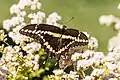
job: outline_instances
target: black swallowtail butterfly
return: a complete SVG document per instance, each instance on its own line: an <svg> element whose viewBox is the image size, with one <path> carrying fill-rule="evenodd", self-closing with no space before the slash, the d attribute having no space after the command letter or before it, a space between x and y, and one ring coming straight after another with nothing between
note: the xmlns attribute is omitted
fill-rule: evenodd
<svg viewBox="0 0 120 80"><path fill-rule="evenodd" d="M38 24L40 25L35 24L31 24L29 25L28 25L24 27L21 30L20 28L20 32L19 30L20 34L28 36L36 40L38 41L36 42L39 42L45 50L45 52L49 53L50 52L55 54L59 54L65 52L71 48L77 46L83 46L88 44L88 37L82 32L77 31L79 30L73 29L67 29L66 26L63 26L63 28L60 28L56 26L45 24Z"/></svg>

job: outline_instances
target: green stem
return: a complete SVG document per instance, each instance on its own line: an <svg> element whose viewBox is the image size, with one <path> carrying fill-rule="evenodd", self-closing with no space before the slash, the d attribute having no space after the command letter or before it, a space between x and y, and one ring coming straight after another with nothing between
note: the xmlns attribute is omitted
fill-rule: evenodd
<svg viewBox="0 0 120 80"><path fill-rule="evenodd" d="M7 42L3 41L2 42L9 46L9 44ZM1 40L0 39L0 41L1 41Z"/></svg>

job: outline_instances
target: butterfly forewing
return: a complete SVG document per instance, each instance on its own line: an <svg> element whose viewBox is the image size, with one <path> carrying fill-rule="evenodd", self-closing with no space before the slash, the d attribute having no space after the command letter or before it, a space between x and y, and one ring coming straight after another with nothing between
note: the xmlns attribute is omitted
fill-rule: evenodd
<svg viewBox="0 0 120 80"><path fill-rule="evenodd" d="M74 37L78 37L79 31L75 29L69 29L65 30L66 31L62 34L65 35Z"/></svg>
<svg viewBox="0 0 120 80"><path fill-rule="evenodd" d="M47 48L46 51L47 52L51 52L57 54L64 52L70 48L77 46L83 46L88 44L88 40L87 36L84 33L80 32L79 34L79 31L75 29L71 29L63 28L62 29L58 27L52 25L44 24L38 24L40 25L35 24L32 24L28 25L22 28L19 32L24 35L28 36L34 39L38 42L40 42L40 45L41 43L43 47L44 45L44 49Z"/></svg>
<svg viewBox="0 0 120 80"><path fill-rule="evenodd" d="M50 32L57 33L61 34L61 29L58 27L52 25L44 24L39 24L37 30L46 31Z"/></svg>

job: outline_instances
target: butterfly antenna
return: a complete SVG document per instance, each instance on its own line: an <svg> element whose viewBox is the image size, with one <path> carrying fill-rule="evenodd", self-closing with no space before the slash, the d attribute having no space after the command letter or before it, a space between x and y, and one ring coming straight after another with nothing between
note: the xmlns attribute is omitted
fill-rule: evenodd
<svg viewBox="0 0 120 80"><path fill-rule="evenodd" d="M64 23L65 24L66 24L74 19L74 17L71 18L71 19Z"/></svg>
<svg viewBox="0 0 120 80"><path fill-rule="evenodd" d="M64 23L60 20L58 21L62 24L66 24L74 19L74 17L71 18L71 19Z"/></svg>

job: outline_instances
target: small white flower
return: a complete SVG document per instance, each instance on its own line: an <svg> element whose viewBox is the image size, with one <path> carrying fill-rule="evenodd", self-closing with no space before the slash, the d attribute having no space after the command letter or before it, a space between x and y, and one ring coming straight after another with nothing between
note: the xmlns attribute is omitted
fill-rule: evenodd
<svg viewBox="0 0 120 80"><path fill-rule="evenodd" d="M31 22L31 24L38 24L38 20L36 19L32 19Z"/></svg>
<svg viewBox="0 0 120 80"><path fill-rule="evenodd" d="M118 62L117 65L117 71L120 72L120 62Z"/></svg>
<svg viewBox="0 0 120 80"><path fill-rule="evenodd" d="M77 63L77 70L81 69L79 68L84 68L84 69L90 66L91 65L89 61L90 60L78 60Z"/></svg>
<svg viewBox="0 0 120 80"><path fill-rule="evenodd" d="M37 5L37 9L40 9L41 7L41 3L38 2Z"/></svg>
<svg viewBox="0 0 120 80"><path fill-rule="evenodd" d="M11 14L15 13L16 14L20 13L20 9L17 4L15 4L11 6L10 11Z"/></svg>
<svg viewBox="0 0 120 80"><path fill-rule="evenodd" d="M10 30L10 29L12 26L11 20L9 19L5 20L3 22L3 28L7 30L7 31Z"/></svg>
<svg viewBox="0 0 120 80"><path fill-rule="evenodd" d="M118 78L111 78L108 80L118 80Z"/></svg>
<svg viewBox="0 0 120 80"><path fill-rule="evenodd" d="M27 5L28 6L32 5L32 0L19 0L19 1L18 5L20 9L24 9Z"/></svg>
<svg viewBox="0 0 120 80"><path fill-rule="evenodd" d="M113 70L117 69L117 65L115 64L111 64L113 63L106 62L105 64L109 70L113 71Z"/></svg>
<svg viewBox="0 0 120 80"><path fill-rule="evenodd" d="M15 79L17 76L17 72L16 71L12 71L11 69L11 73Z"/></svg>
<svg viewBox="0 0 120 80"><path fill-rule="evenodd" d="M120 29L120 21L115 24L115 29L118 30Z"/></svg>
<svg viewBox="0 0 120 80"><path fill-rule="evenodd" d="M102 52L94 52L94 56L93 57L97 60L102 60L104 57L104 53Z"/></svg>
<svg viewBox="0 0 120 80"><path fill-rule="evenodd" d="M26 16L26 11L22 11L17 15L22 17Z"/></svg>
<svg viewBox="0 0 120 80"><path fill-rule="evenodd" d="M59 75L64 74L64 70L60 69L62 70L55 70L52 72L56 75Z"/></svg>
<svg viewBox="0 0 120 80"><path fill-rule="evenodd" d="M100 16L99 20L100 24L104 25L104 24L108 26L109 26L113 23L117 22L118 20L118 18L117 18L112 15L104 15Z"/></svg>
<svg viewBox="0 0 120 80"><path fill-rule="evenodd" d="M85 76L85 79L82 80L92 80L96 79L92 76Z"/></svg>
<svg viewBox="0 0 120 80"><path fill-rule="evenodd" d="M93 56L94 52L94 51L87 50L82 54L82 58L87 59Z"/></svg>
<svg viewBox="0 0 120 80"><path fill-rule="evenodd" d="M103 69L94 69L91 74L91 76L97 76L97 77L102 75L103 74L105 70Z"/></svg>
<svg viewBox="0 0 120 80"><path fill-rule="evenodd" d="M28 18L32 19L31 20L31 24L38 24L42 23L42 22L45 17L45 13L40 11L39 11L36 13L30 14L32 13L28 14Z"/></svg>
<svg viewBox="0 0 120 80"><path fill-rule="evenodd" d="M38 61L40 56L38 55L40 54L36 54L34 58L35 61Z"/></svg>
<svg viewBox="0 0 120 80"><path fill-rule="evenodd" d="M120 10L120 4L118 4L118 10Z"/></svg>
<svg viewBox="0 0 120 80"><path fill-rule="evenodd" d="M73 55L72 53L71 60L76 61L78 59L79 59L82 54L80 53L74 53Z"/></svg>
<svg viewBox="0 0 120 80"><path fill-rule="evenodd" d="M31 10L35 10L36 9L36 5L32 5L31 8Z"/></svg>
<svg viewBox="0 0 120 80"><path fill-rule="evenodd" d="M108 49L110 51L115 52L119 52L120 50L120 43L119 39L120 41L120 36L118 35L113 37L109 40Z"/></svg>
<svg viewBox="0 0 120 80"><path fill-rule="evenodd" d="M105 62L114 62L116 60L111 56L106 56L100 61Z"/></svg>
<svg viewBox="0 0 120 80"><path fill-rule="evenodd" d="M52 12L54 13L50 14L46 20L46 24L49 24L57 26L56 22L60 20L61 20L61 16L59 16L56 12Z"/></svg>
<svg viewBox="0 0 120 80"><path fill-rule="evenodd" d="M37 71L39 68L39 64L38 63L34 65L33 70Z"/></svg>
<svg viewBox="0 0 120 80"><path fill-rule="evenodd" d="M39 51L40 47L41 49L41 44L35 42L31 42L33 43L27 44L24 48L23 46L23 50L27 51L27 53L33 53L35 51Z"/></svg>
<svg viewBox="0 0 120 80"><path fill-rule="evenodd" d="M98 41L95 37L91 37L89 40L88 47L91 49L95 49L93 48L97 49L98 47Z"/></svg>

